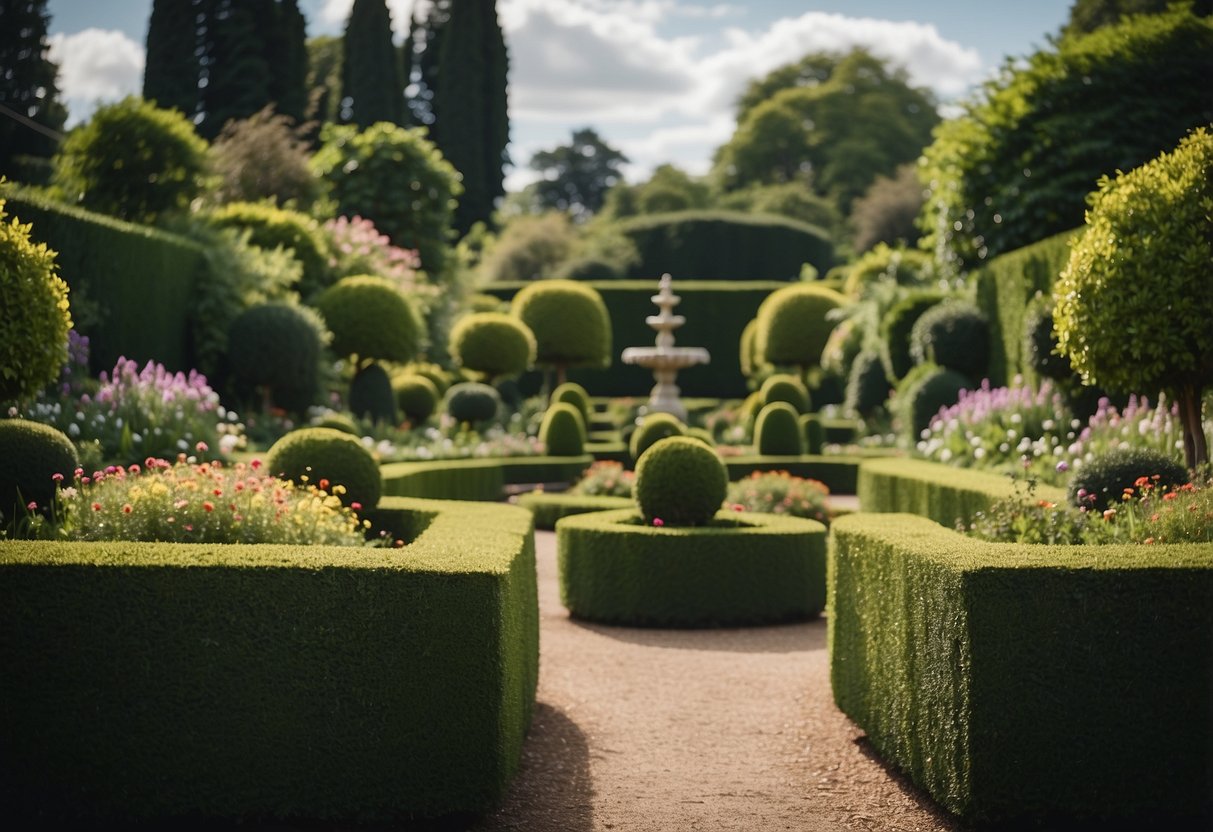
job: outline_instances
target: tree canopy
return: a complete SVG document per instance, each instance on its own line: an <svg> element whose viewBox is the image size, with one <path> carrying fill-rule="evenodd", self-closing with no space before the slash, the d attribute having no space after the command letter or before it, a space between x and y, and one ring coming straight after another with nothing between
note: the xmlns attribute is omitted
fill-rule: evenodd
<svg viewBox="0 0 1213 832"><path fill-rule="evenodd" d="M624 178L620 169L628 160L624 154L604 142L593 129L589 127L573 131L571 143L533 154L529 167L542 175L541 179L529 186L541 208L567 211L576 221L587 219L602 207L607 192Z"/></svg>
<svg viewBox="0 0 1213 832"><path fill-rule="evenodd" d="M404 86L397 52L392 42L393 33L390 13L385 0L354 0L345 29L343 44L343 79L340 117L342 122L365 128L379 122L404 124Z"/></svg>
<svg viewBox="0 0 1213 832"><path fill-rule="evenodd" d="M1161 13L1167 10L1177 0L1075 0L1070 9L1068 20L1062 31L1063 36L1077 36L1090 33L1100 28L1118 23L1122 17L1135 14ZM1196 14L1203 17L1213 16L1213 0L1192 0L1191 5Z"/></svg>
<svg viewBox="0 0 1213 832"><path fill-rule="evenodd" d="M28 121L23 123L9 116L0 116L0 173L11 172L14 156L50 157L54 152L57 142L56 131L63 129L67 111L58 98L57 67L48 57L46 0L7 0L0 4L0 104Z"/></svg>

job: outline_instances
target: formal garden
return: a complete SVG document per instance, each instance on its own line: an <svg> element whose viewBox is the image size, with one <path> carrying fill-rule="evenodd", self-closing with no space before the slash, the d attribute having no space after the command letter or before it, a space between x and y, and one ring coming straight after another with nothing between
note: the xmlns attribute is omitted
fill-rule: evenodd
<svg viewBox="0 0 1213 832"><path fill-rule="evenodd" d="M1017 67L1009 67L950 119L922 124L908 161L928 194L880 215L895 228L883 236L838 207L896 201L839 178L834 189L792 195L787 182L744 180L779 109L818 105L779 91L791 73L885 71L866 53L809 60L753 84L739 105L739 134L718 155L743 179L701 180L660 168L647 183L616 182L595 205L543 203L541 187L493 211L453 133L402 124L403 118L319 118L302 130L273 107L204 121L154 95L103 105L45 156L9 158L0 184L0 808L13 819L42 821L439 824L437 828L593 829L587 810L553 805L544 824L517 807L548 807L539 775L592 765L595 727L555 714L545 686L599 657L600 642L695 646L708 652L753 634L818 641L821 717L861 738L874 776L918 806L929 820L898 826L874 809L862 828L1206 828L1213 820L1213 25L1186 5L1068 35ZM654 379L654 367L620 359L627 347L659 360L689 347L707 354Z"/></svg>

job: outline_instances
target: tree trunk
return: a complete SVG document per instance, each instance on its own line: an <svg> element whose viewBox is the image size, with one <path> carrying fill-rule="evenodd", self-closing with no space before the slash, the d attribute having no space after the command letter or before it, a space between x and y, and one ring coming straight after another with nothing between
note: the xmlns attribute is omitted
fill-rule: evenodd
<svg viewBox="0 0 1213 832"><path fill-rule="evenodd" d="M1177 390L1177 402L1184 435L1185 461L1188 469L1194 469L1198 465L1209 462L1207 438L1204 433L1202 418L1202 389L1195 385L1187 385Z"/></svg>

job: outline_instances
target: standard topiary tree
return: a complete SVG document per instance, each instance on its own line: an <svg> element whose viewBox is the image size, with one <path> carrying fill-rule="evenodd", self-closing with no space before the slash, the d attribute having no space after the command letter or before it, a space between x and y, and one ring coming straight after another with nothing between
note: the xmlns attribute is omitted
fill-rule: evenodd
<svg viewBox="0 0 1213 832"><path fill-rule="evenodd" d="M630 455L634 462L639 460L648 449L656 442L667 437L685 435L686 427L677 417L669 413L655 412L647 415L642 422L632 434L629 444Z"/></svg>
<svg viewBox="0 0 1213 832"><path fill-rule="evenodd" d="M342 485L346 493L339 495L343 504L350 506L356 503L365 509L373 508L378 502L382 493L382 482L379 467L372 455L357 438L343 431L331 428L316 427L299 429L286 434L270 448L265 463L270 474L297 482L319 486L322 480L328 480L330 493L334 493L331 486Z"/></svg>
<svg viewBox="0 0 1213 832"><path fill-rule="evenodd" d="M555 456L578 456L583 453L586 439L586 430L579 411L573 404L558 402L549 406L545 413L540 426L539 439L544 446L548 455Z"/></svg>
<svg viewBox="0 0 1213 832"><path fill-rule="evenodd" d="M392 387L395 394L398 408L413 425L423 425L437 409L440 396L438 389L430 379L417 373L406 373L393 378Z"/></svg>
<svg viewBox="0 0 1213 832"><path fill-rule="evenodd" d="M312 297L332 284L337 276L330 263L333 256L326 236L313 218L299 212L275 207L271 204L240 202L226 205L209 214L209 222L222 228L233 228L250 233L249 242L260 248L270 250L280 247L289 250L303 268L299 283L293 287L304 299Z"/></svg>
<svg viewBox="0 0 1213 832"><path fill-rule="evenodd" d="M786 402L776 401L763 407L759 413L755 424L754 435L755 450L761 455L784 456L801 456L805 450L804 438L799 422L799 414L794 407Z"/></svg>
<svg viewBox="0 0 1213 832"><path fill-rule="evenodd" d="M944 300L944 294L932 291L917 291L906 296L891 307L881 319L879 330L883 362L886 375L890 381L895 383L903 379L915 364L910 351L910 337L915 323L926 311Z"/></svg>
<svg viewBox="0 0 1213 832"><path fill-rule="evenodd" d="M1145 393L1164 391L1175 398L1183 427L1186 462L1190 468L1210 460L1202 419L1202 393L1213 379L1213 295L1210 285L1210 264L1213 260L1213 134L1202 127L1183 140L1176 150L1115 178L1103 177L1091 199L1085 230L1073 245L1069 262L1054 287L1055 325L1060 349L1086 384Z"/></svg>
<svg viewBox="0 0 1213 832"><path fill-rule="evenodd" d="M499 312L483 312L462 316L451 330L449 347L451 355L460 366L484 375L487 383L493 383L503 378L517 376L527 370L535 359L536 351L535 338L529 327L515 316Z"/></svg>
<svg viewBox="0 0 1213 832"><path fill-rule="evenodd" d="M922 364L915 368L914 376L906 378L907 386L898 390L897 401L902 433L912 446L942 408L950 406L957 402L961 391L973 387L969 379L959 373L931 364Z"/></svg>
<svg viewBox="0 0 1213 832"><path fill-rule="evenodd" d="M577 408L582 417L583 423L588 429L592 422L592 409L591 400L587 391L581 385L574 382L567 382L558 386L552 393L549 402L554 403L561 402L570 404Z"/></svg>
<svg viewBox="0 0 1213 832"><path fill-rule="evenodd" d="M874 350L866 350L861 352L853 362L847 384L844 407L846 411L856 414L863 418L868 418L887 401L890 391L890 385L880 353Z"/></svg>
<svg viewBox="0 0 1213 832"><path fill-rule="evenodd" d="M381 365L373 363L362 368L351 381L348 399L349 410L357 417L375 423L383 423L391 425L397 423L396 395L387 371Z"/></svg>
<svg viewBox="0 0 1213 832"><path fill-rule="evenodd" d="M565 280L546 280L532 283L518 292L512 300L511 311L531 329L537 342L536 364L556 369L558 383L564 383L567 368L579 366L606 368L610 366L612 337L610 318L601 296L592 287Z"/></svg>
<svg viewBox="0 0 1213 832"><path fill-rule="evenodd" d="M819 365L824 347L836 323L828 317L829 313L845 304L847 300L839 293L820 286L805 284L795 284L775 291L762 302L756 316L756 356L766 363L778 366L798 366L803 377L811 368Z"/></svg>
<svg viewBox="0 0 1213 832"><path fill-rule="evenodd" d="M285 303L272 303L252 307L244 312L233 322L228 335L228 358L234 385L243 397L256 393L267 411L271 405L299 414L316 402L320 391L321 363L324 337L328 336L315 312Z"/></svg>
<svg viewBox="0 0 1213 832"><path fill-rule="evenodd" d="M78 463L76 448L66 435L51 426L22 419L0 420L0 496L0 531L16 518L23 517L31 502L35 504L35 510L44 511L50 506L57 487L53 478L57 473L70 483Z"/></svg>
<svg viewBox="0 0 1213 832"><path fill-rule="evenodd" d="M760 389L763 405L767 405L777 402L785 402L792 406L799 415L811 411L811 400L807 388L794 376L787 374L776 374L767 378Z"/></svg>
<svg viewBox="0 0 1213 832"><path fill-rule="evenodd" d="M990 334L988 319L975 305L962 301L948 301L932 307L923 313L913 325L910 337L910 351L912 360L917 364L931 362L956 371L976 382L988 375Z"/></svg>
<svg viewBox="0 0 1213 832"><path fill-rule="evenodd" d="M714 450L693 437L674 436L661 439L647 451L637 464L634 491L641 512L646 522L674 526L694 526L706 524L722 506L728 487L727 468Z"/></svg>
<svg viewBox="0 0 1213 832"><path fill-rule="evenodd" d="M31 225L19 223L17 219L7 220L3 202L0 198L0 309L5 310L0 316L0 402L31 397L56 379L62 366L67 360L68 333L72 325L68 300L68 285L55 273L55 253L44 244L34 244L30 238Z"/></svg>
<svg viewBox="0 0 1213 832"><path fill-rule="evenodd" d="M1068 499L1075 507L1101 511L1122 503L1127 489L1140 488L1138 481L1145 477L1157 495L1163 488L1170 489L1189 481L1188 473L1181 463L1154 450L1142 448L1114 448L1085 463L1072 474L1068 487Z"/></svg>
<svg viewBox="0 0 1213 832"><path fill-rule="evenodd" d="M444 408L449 416L457 422L472 425L488 421L495 417L501 406L501 399L497 390L491 386L475 382L463 382L450 387L445 395Z"/></svg>

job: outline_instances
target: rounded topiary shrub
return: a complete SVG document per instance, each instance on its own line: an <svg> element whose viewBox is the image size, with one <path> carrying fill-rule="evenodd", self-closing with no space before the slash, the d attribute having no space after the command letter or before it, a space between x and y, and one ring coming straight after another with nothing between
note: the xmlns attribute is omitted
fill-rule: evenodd
<svg viewBox="0 0 1213 832"><path fill-rule="evenodd" d="M764 406L779 402L783 402L792 406L799 415L811 411L811 400L807 387L796 377L789 374L776 374L765 380L760 390Z"/></svg>
<svg viewBox="0 0 1213 832"><path fill-rule="evenodd" d="M698 440L702 442L710 448L715 448L716 444L715 440L710 431L704 428L698 427L688 427L686 431L685 435L690 438Z"/></svg>
<svg viewBox="0 0 1213 832"><path fill-rule="evenodd" d="M799 422L805 442L805 452L809 455L822 455L825 443L825 427L818 414L805 414L800 417Z"/></svg>
<svg viewBox="0 0 1213 832"><path fill-rule="evenodd" d="M848 377L850 370L863 347L865 330L853 320L844 320L832 331L823 351L821 365L826 372L844 379Z"/></svg>
<svg viewBox="0 0 1213 832"><path fill-rule="evenodd" d="M440 399L453 382L451 376L438 364L422 362L411 362L404 367L400 375L419 375L428 379L434 386Z"/></svg>
<svg viewBox="0 0 1213 832"><path fill-rule="evenodd" d="M475 382L463 382L449 387L444 399L444 409L451 418L460 423L474 424L487 421L495 417L501 405L500 395L492 386Z"/></svg>
<svg viewBox="0 0 1213 832"><path fill-rule="evenodd" d="M1045 298L1039 298L1029 306L1024 318L1023 364L1039 377L1062 381L1067 381L1075 377L1069 359L1057 352L1058 342L1054 333L1054 321L1051 303Z"/></svg>
<svg viewBox="0 0 1213 832"><path fill-rule="evenodd" d="M706 524L721 507L727 492L728 480L727 469L715 451L696 439L683 436L672 436L658 441L644 453L637 464L634 490L641 513L648 524L658 520L668 526L692 526Z"/></svg>
<svg viewBox="0 0 1213 832"><path fill-rule="evenodd" d="M272 303L255 306L240 314L232 324L228 336L228 358L235 387L245 396L257 390L265 391L271 404L295 413L304 411L315 402L320 392L323 343L323 326L313 313L285 303Z"/></svg>
<svg viewBox="0 0 1213 832"><path fill-rule="evenodd" d="M881 320L879 331L882 348L882 359L887 377L894 382L903 378L915 364L910 351L910 337L915 323L926 311L944 300L944 294L932 291L922 291L910 294L890 308Z"/></svg>
<svg viewBox="0 0 1213 832"><path fill-rule="evenodd" d="M308 298L323 290L333 283L336 275L330 264L331 253L327 238L317 222L306 214L265 203L235 202L216 209L208 219L219 227L250 231L249 242L260 248L270 250L280 247L289 250L303 267L299 283L294 287L303 298Z"/></svg>
<svg viewBox="0 0 1213 832"><path fill-rule="evenodd" d="M312 426L317 427L334 429L357 437L362 434L355 420L348 413L334 412L329 412Z"/></svg>
<svg viewBox="0 0 1213 832"><path fill-rule="evenodd" d="M572 405L578 409L582 417L584 424L588 430L592 417L592 407L589 395L585 388L574 382L567 382L557 386L552 392L550 399L551 403L563 402Z"/></svg>
<svg viewBox="0 0 1213 832"><path fill-rule="evenodd" d="M1145 477L1152 489L1171 488L1189 482L1188 471L1181 463L1156 451L1142 448L1118 448L1097 456L1077 469L1071 477L1068 488L1069 501L1077 507L1103 511L1122 502L1126 489L1134 489L1135 496L1140 496L1138 481Z"/></svg>
<svg viewBox="0 0 1213 832"><path fill-rule="evenodd" d="M930 364L920 365L909 384L898 392L898 414L900 418L902 431L911 444L915 443L941 409L955 404L959 399L960 392L972 387L970 380L958 372Z"/></svg>
<svg viewBox="0 0 1213 832"><path fill-rule="evenodd" d="M630 455L635 462L656 442L667 437L686 435L686 427L677 417L671 414L662 412L656 412L646 415L641 423L630 437L629 446Z"/></svg>
<svg viewBox="0 0 1213 832"><path fill-rule="evenodd" d="M911 328L910 345L911 358L916 364L931 362L958 372L976 382L988 375L990 343L989 323L985 315L973 304L960 301L949 301L930 308L921 315Z"/></svg>
<svg viewBox="0 0 1213 832"><path fill-rule="evenodd" d="M612 337L610 318L602 297L590 286L570 280L542 280L530 284L519 291L512 300L511 312L524 322L534 334L537 346L536 360L539 364L562 369L575 366L606 367L610 366Z"/></svg>
<svg viewBox="0 0 1213 832"><path fill-rule="evenodd" d="M818 365L827 341L836 324L827 315L845 304L847 300L839 293L821 286L806 284L794 284L775 291L762 302L757 313L755 358L772 365L809 367Z"/></svg>
<svg viewBox="0 0 1213 832"><path fill-rule="evenodd" d="M70 484L79 460L74 445L64 433L48 425L21 419L0 420L0 519L10 520L24 515L30 502L34 502L39 510L49 507L57 486L53 478L58 473Z"/></svg>
<svg viewBox="0 0 1213 832"><path fill-rule="evenodd" d="M482 312L462 316L450 332L449 347L452 357L464 368L484 374L489 380L504 376L516 376L527 370L535 359L536 344L534 336L528 327L514 315L498 312Z"/></svg>
<svg viewBox="0 0 1213 832"><path fill-rule="evenodd" d="M852 364L851 371L847 381L844 407L849 412L868 418L887 401L891 389L880 353L873 350L865 350L860 353Z"/></svg>
<svg viewBox="0 0 1213 832"><path fill-rule="evenodd" d="M778 401L764 406L759 413L755 424L754 443L756 451L761 455L784 456L798 456L804 454L804 439L799 422L799 415L795 408L786 402Z"/></svg>
<svg viewBox="0 0 1213 832"><path fill-rule="evenodd" d="M423 425L436 410L440 399L440 394L434 384L428 377L413 373L405 373L394 378L392 385L398 408L413 425Z"/></svg>
<svg viewBox="0 0 1213 832"><path fill-rule="evenodd" d="M319 485L323 479L328 481L332 494L332 486L341 485L346 489L339 499L348 507L358 502L365 510L377 504L383 491L379 466L369 451L354 436L337 429L316 427L296 430L286 434L271 447L265 461L266 467L271 474L300 483Z"/></svg>
<svg viewBox="0 0 1213 832"><path fill-rule="evenodd" d="M349 409L358 418L377 423L393 424L397 421L396 398L390 377L382 366L373 362L359 370L351 381L349 392Z"/></svg>
<svg viewBox="0 0 1213 832"><path fill-rule="evenodd" d="M332 352L342 357L356 355L360 360L371 359L401 362L408 362L418 350L424 334L424 325L413 305L391 282L377 276L364 275L344 278L320 294L315 304L332 336Z"/></svg>
<svg viewBox="0 0 1213 832"><path fill-rule="evenodd" d="M739 359L740 371L743 376L749 378L757 374L760 364L760 357L757 353L757 319L751 319L744 327L739 339Z"/></svg>
<svg viewBox="0 0 1213 832"><path fill-rule="evenodd" d="M586 439L585 425L577 408L571 404L557 402L550 405L545 413L540 426L539 439L544 446L548 455L555 456L578 456L583 453Z"/></svg>

